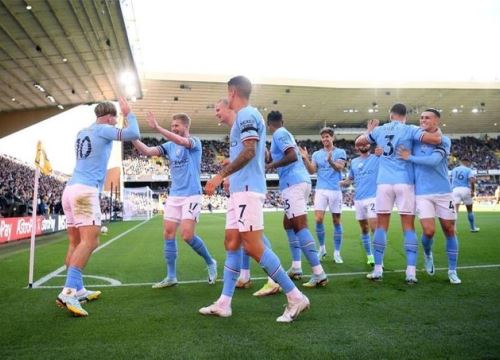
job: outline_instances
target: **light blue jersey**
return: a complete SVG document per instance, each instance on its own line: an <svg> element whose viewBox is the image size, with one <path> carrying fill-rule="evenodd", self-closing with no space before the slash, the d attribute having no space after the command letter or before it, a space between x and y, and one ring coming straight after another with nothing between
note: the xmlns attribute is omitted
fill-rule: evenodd
<svg viewBox="0 0 500 360"><path fill-rule="evenodd" d="M201 141L195 137L190 137L191 148L187 148L171 141L163 144L157 147L162 155L169 158L170 162L170 166L171 186L169 195L174 196L180 196L184 197L202 194L200 179L200 167L202 155L202 148Z"/></svg>
<svg viewBox="0 0 500 360"><path fill-rule="evenodd" d="M300 154L295 140L291 133L286 128L282 127L274 131L271 144L271 156L274 161L279 161L285 157L285 152L289 149L293 149L297 156L297 161L282 167L277 167L277 172L279 176L279 182L280 190L283 190L293 185L304 182L311 183L310 177L305 167L301 154Z"/></svg>
<svg viewBox="0 0 500 360"><path fill-rule="evenodd" d="M312 162L316 165L317 169L317 178L316 189L335 190L340 190L339 181L341 180L342 176L341 172L334 169L329 163L327 159L328 157L328 152L324 149L320 149L322 150L315 151L312 156ZM345 150L338 148L334 148L332 155L332 161L340 160L347 161L347 156Z"/></svg>
<svg viewBox="0 0 500 360"><path fill-rule="evenodd" d="M68 182L68 185L78 184L82 184L98 188L101 192L105 178L113 141L130 141L140 139L140 133L135 114L130 113L128 116L128 128L120 129L107 124L101 124L93 123L90 127L82 129L77 135L76 146L76 165L71 178Z"/></svg>
<svg viewBox="0 0 500 360"><path fill-rule="evenodd" d="M380 161L379 157L371 153L369 156L365 158L360 156L352 160L348 178L355 182L354 183L355 191L354 200L360 200L377 197L376 196L377 185L375 180L378 174L379 162Z"/></svg>
<svg viewBox="0 0 500 360"><path fill-rule="evenodd" d="M413 150L413 154L409 160L414 163L415 177L415 191L416 195L444 194L451 193L451 189L448 177L448 157L450 153L451 146L451 142L448 137L442 136L442 143L438 145L432 145L421 143L415 143Z"/></svg>
<svg viewBox="0 0 500 360"><path fill-rule="evenodd" d="M420 142L423 132L419 127L412 125L407 125L397 121L392 121L381 126L376 127L368 136L369 142L374 143L378 146L382 147L384 152L380 159L379 170L377 180L377 184L414 184L414 173L413 164L398 157L397 154L397 149L401 146L408 150L412 151L414 142Z"/></svg>
<svg viewBox="0 0 500 360"><path fill-rule="evenodd" d="M453 189L457 187L469 187L469 179L475 177L471 169L463 165L454 168L451 172L451 185Z"/></svg>
<svg viewBox="0 0 500 360"><path fill-rule="evenodd" d="M230 193L237 192L250 191L265 194L266 192L265 169L264 165L265 157L265 151L266 133L263 117L255 107L247 106L238 111L237 116L230 132L230 161L234 161L244 149L243 142L247 140L257 140L255 156L241 169L234 173L230 177Z"/></svg>

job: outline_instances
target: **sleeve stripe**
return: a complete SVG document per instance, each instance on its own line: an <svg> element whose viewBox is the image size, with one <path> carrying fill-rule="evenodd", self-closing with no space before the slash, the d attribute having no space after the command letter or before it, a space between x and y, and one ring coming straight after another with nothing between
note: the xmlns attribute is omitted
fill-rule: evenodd
<svg viewBox="0 0 500 360"><path fill-rule="evenodd" d="M446 157L446 151L444 149L440 148L436 148L434 151L439 153L444 157Z"/></svg>
<svg viewBox="0 0 500 360"><path fill-rule="evenodd" d="M291 148L295 148L295 146L294 145L290 145L288 146L284 149L281 151L285 152L289 149Z"/></svg>
<svg viewBox="0 0 500 360"><path fill-rule="evenodd" d="M372 137L371 133L367 135L369 136L367 137L368 141L373 142L371 143L375 143L376 142L374 138Z"/></svg>
<svg viewBox="0 0 500 360"><path fill-rule="evenodd" d="M422 140L425 134L425 132L422 132L422 133L419 138L419 141L422 142Z"/></svg>
<svg viewBox="0 0 500 360"><path fill-rule="evenodd" d="M258 132L258 129L257 128L252 126L250 126L243 128L241 131L241 133L252 131Z"/></svg>
<svg viewBox="0 0 500 360"><path fill-rule="evenodd" d="M163 146L159 145L160 146L157 146L158 151L159 149L160 154L165 155L165 152Z"/></svg>
<svg viewBox="0 0 500 360"><path fill-rule="evenodd" d="M242 138L242 142L249 140L254 140L252 139L257 140L259 140L259 137L257 136L251 136L247 137L246 136L243 140Z"/></svg>
<svg viewBox="0 0 500 360"><path fill-rule="evenodd" d="M122 129L117 129L117 139L118 141L122 141Z"/></svg>

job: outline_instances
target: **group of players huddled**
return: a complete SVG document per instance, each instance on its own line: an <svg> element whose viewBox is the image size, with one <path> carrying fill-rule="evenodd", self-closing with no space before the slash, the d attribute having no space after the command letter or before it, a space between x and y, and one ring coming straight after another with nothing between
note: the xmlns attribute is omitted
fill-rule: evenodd
<svg viewBox="0 0 500 360"><path fill-rule="evenodd" d="M84 289L82 271L98 243L101 220L98 195L102 188L113 141L132 141L137 150L144 155L168 157L170 161L171 185L164 211L164 255L167 267L166 278L155 284L152 288L163 288L177 285L176 264L178 254L175 236L180 227L180 237L207 263L209 284L215 284L217 277L217 263L195 230L201 210L202 191L212 196L221 185L229 192L224 243L226 251L222 294L213 304L199 309L200 314L227 317L232 315L231 303L235 288L248 288L252 286L250 275L250 257L259 263L268 277L267 283L253 295L262 297L283 291L288 302L283 314L277 318L277 322L292 322L302 312L310 307L310 301L293 282L302 278L302 253L311 267L311 277L302 286L308 288L326 286L329 280L320 262L326 257L324 217L327 209L331 212L333 223L333 261L342 264L341 250L343 231L341 220L342 206L342 187L353 183L355 188L355 211L368 264L375 266L367 278L376 281L382 280L384 255L390 216L395 204L400 215L407 261L405 281L410 284L417 284L416 271L418 242L414 224L415 211L419 217L423 232L421 240L424 251L425 269L429 275L435 274L432 251L436 216L445 235L450 284L461 284L457 271L458 243L455 229L456 215L461 201L467 206L471 232L477 232L472 211L471 186L475 180L465 158L462 165L452 171L452 186L448 174L448 159L451 141L439 131L440 112L432 108L425 110L420 116L420 127L406 124L406 108L402 103L391 106L389 123L379 126L379 120L369 120L366 132L356 138L355 144L360 156L352 160L348 177L342 180L342 173L347 161L346 151L335 147L334 130L325 126L320 132L323 148L309 156L307 149L298 147L293 136L284 126L283 115L278 111L271 111L267 117L267 126L272 134L271 149L266 149L266 123L258 110L249 104L252 85L245 76L237 76L228 81L228 95L215 104L215 115L219 122L229 127L230 155L221 170L208 181L203 190L200 183L201 141L189 134L191 120L187 114L173 114L170 131L161 127L152 113L147 114L148 125L168 140L160 146L150 147L141 142L136 118L125 99L119 101L122 114L129 120L125 129L116 128L116 107L108 102L98 104L95 109L96 122L78 133L76 144L76 168L63 193L63 205L67 220L69 243L66 259L67 277L65 285L55 302L77 316L88 316L81 303L99 298L101 292ZM276 169L279 177L279 186L284 206L283 226L287 236L292 257L292 265L285 271L264 233L263 207L266 191L265 170ZM315 230L319 243L319 250L307 221L307 206L313 173L317 174L314 202Z"/></svg>

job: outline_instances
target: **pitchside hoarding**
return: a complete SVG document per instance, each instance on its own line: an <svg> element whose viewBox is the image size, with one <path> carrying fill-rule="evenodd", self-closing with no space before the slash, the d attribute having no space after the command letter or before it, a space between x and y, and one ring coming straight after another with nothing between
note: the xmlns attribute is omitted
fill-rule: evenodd
<svg viewBox="0 0 500 360"><path fill-rule="evenodd" d="M33 226L32 221L32 217L18 217L14 218L0 218L0 243L4 243L17 240L29 238L31 237L31 233ZM36 216L35 233L37 235L47 234L67 229L66 228L66 217L63 215L53 215L49 216Z"/></svg>

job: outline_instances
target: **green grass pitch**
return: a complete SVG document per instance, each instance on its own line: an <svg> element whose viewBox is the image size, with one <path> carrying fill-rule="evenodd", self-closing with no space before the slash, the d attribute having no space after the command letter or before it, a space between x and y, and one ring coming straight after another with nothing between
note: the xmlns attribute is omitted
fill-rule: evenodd
<svg viewBox="0 0 500 360"><path fill-rule="evenodd" d="M57 308L54 301L64 280L65 271L41 285L45 288L27 289L28 257L27 244L0 248L0 359L87 359L96 358L139 359L211 358L216 359L327 359L439 359L444 358L489 359L500 358L500 217L498 212L475 213L481 232L471 235L464 212L460 214L458 233L460 243L459 266L459 275L463 282L460 286L449 285L443 235L438 231L434 246L435 266L440 269L433 278L421 271L417 273L419 283L413 286L405 285L404 278L405 259L399 219L393 214L386 255L384 280L379 283L368 282L363 274L369 271L359 237L359 228L352 211L343 214L344 229L343 264L334 264L332 260L332 235L331 217L326 220L328 258L323 264L331 280L326 288L303 290L311 300L311 308L291 324L275 323L286 301L283 294L261 299L251 295L265 280L256 280L253 289L237 290L233 302L233 316L225 319L200 316L197 309L216 300L221 291L222 282L210 287L206 282L205 263L185 244L179 243L178 274L179 281L189 281L174 288L154 290L150 284L163 278L165 274L160 216L141 225L94 254L84 272L87 287L103 291L102 299L83 305L90 314L88 318L73 318L67 311ZM67 243L64 233L37 242L35 279L39 279L62 266ZM224 214L203 214L197 230L218 262L219 277L222 273L225 255L223 247ZM266 232L285 269L291 264L288 245L281 227L282 212L265 214ZM111 223L108 235L101 237L101 245L140 223ZM264 272L253 262L251 275L263 279ZM109 286L109 280L93 277L103 277L121 282L123 286ZM418 269L423 269L422 251L420 247ZM308 267L303 259L304 272L310 274ZM314 228L311 213L310 228Z"/></svg>

